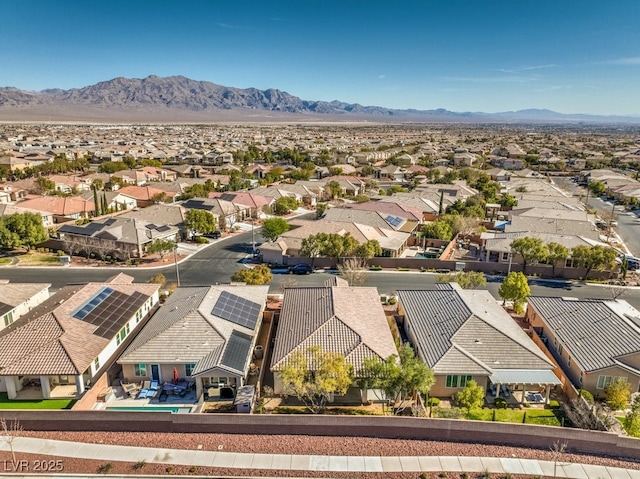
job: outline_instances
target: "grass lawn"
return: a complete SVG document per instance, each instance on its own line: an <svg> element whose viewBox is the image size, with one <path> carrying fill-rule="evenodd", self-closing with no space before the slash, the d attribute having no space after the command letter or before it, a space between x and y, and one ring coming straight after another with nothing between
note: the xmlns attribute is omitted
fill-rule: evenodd
<svg viewBox="0 0 640 479"><path fill-rule="evenodd" d="M20 265L25 266L44 266L61 265L60 260L58 256L54 254L33 252L18 256L18 260Z"/></svg>
<svg viewBox="0 0 640 479"><path fill-rule="evenodd" d="M0 410L17 409L50 409L55 410L66 409L70 409L76 401L73 399L60 399L38 400L9 400L6 393L0 393Z"/></svg>
<svg viewBox="0 0 640 479"><path fill-rule="evenodd" d="M0 265L4 265L11 264L12 260L12 258L5 257L1 257L0 260Z"/></svg>
<svg viewBox="0 0 640 479"><path fill-rule="evenodd" d="M555 415L553 410L547 409L495 409L495 422L523 423L523 419L526 412L525 424L533 424L555 426L562 426L559 418ZM482 408L482 409L472 410L469 419L485 421L493 421L493 409Z"/></svg>

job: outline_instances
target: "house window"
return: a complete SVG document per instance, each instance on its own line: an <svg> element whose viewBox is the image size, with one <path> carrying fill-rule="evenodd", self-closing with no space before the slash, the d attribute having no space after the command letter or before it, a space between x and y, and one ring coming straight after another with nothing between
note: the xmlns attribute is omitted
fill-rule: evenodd
<svg viewBox="0 0 640 479"><path fill-rule="evenodd" d="M568 356L567 363L567 364L570 368L571 364L571 358L572 357Z"/></svg>
<svg viewBox="0 0 640 479"><path fill-rule="evenodd" d="M502 255L502 261L508 261L509 257L509 253L507 252L503 252Z"/></svg>
<svg viewBox="0 0 640 479"><path fill-rule="evenodd" d="M610 376L600 375L602 376L598 376L598 379L596 388L599 389L604 389L610 384L617 379L624 380L622 381L627 381L627 377L622 377Z"/></svg>
<svg viewBox="0 0 640 479"><path fill-rule="evenodd" d="M5 327L6 326L8 326L13 323L13 313L11 310L10 312L6 314L3 317Z"/></svg>
<svg viewBox="0 0 640 479"><path fill-rule="evenodd" d="M468 381L472 380L472 375L446 375L446 388L453 388L464 387L467 385Z"/></svg>
<svg viewBox="0 0 640 479"><path fill-rule="evenodd" d="M558 345L557 349L559 354L562 354L563 350L563 348L562 344L558 344Z"/></svg>
<svg viewBox="0 0 640 479"><path fill-rule="evenodd" d="M117 335L116 339L117 341L117 345L120 345L122 342L130 332L130 326L127 322L126 326L121 329Z"/></svg>
<svg viewBox="0 0 640 479"><path fill-rule="evenodd" d="M94 370L97 372L100 368L100 363L99 358L95 358L94 363Z"/></svg>
<svg viewBox="0 0 640 479"><path fill-rule="evenodd" d="M133 366L134 372L134 376L139 377L146 377L147 375L147 368L146 364L134 364Z"/></svg>
<svg viewBox="0 0 640 479"><path fill-rule="evenodd" d="M185 374L187 377L191 377L196 365L196 363L188 363L186 364L185 365Z"/></svg>
<svg viewBox="0 0 640 479"><path fill-rule="evenodd" d="M138 323L142 317L142 311L140 310L139 309L136 313L136 323Z"/></svg>

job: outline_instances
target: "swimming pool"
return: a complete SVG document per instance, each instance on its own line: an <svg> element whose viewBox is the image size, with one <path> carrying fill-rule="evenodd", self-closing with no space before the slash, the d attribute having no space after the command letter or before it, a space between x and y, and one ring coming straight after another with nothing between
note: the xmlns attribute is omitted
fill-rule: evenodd
<svg viewBox="0 0 640 479"><path fill-rule="evenodd" d="M183 413L191 413L191 407L180 407L158 406L136 407L131 406L129 407L107 407L106 410L117 411L155 412L160 412Z"/></svg>

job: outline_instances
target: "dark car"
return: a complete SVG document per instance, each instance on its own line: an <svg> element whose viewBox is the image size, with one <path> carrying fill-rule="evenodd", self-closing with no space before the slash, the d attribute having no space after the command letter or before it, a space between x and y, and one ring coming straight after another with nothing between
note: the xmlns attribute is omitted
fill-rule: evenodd
<svg viewBox="0 0 640 479"><path fill-rule="evenodd" d="M289 274L309 274L313 272L313 268L310 265L306 264L297 264L297 265L289 267Z"/></svg>
<svg viewBox="0 0 640 479"><path fill-rule="evenodd" d="M219 230L215 230L214 232L208 233L204 235L205 237L214 239L218 239L220 238L222 234Z"/></svg>

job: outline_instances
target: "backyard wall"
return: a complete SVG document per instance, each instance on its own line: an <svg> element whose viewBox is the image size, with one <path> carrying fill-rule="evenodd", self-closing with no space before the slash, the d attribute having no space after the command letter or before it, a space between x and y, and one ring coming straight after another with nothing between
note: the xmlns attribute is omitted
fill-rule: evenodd
<svg viewBox="0 0 640 479"><path fill-rule="evenodd" d="M17 420L24 430L38 430L150 432L209 433L231 430L236 434L284 435L307 435L311 432L318 436L372 437L431 440L508 445L549 450L556 441L567 442L568 450L583 453L640 459L640 440L611 433L588 430L521 424L460 420L398 417L286 415L224 414L174 414L163 412L132 413L111 411L22 411L14 410L1 413L8 420Z"/></svg>

